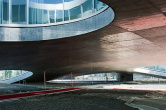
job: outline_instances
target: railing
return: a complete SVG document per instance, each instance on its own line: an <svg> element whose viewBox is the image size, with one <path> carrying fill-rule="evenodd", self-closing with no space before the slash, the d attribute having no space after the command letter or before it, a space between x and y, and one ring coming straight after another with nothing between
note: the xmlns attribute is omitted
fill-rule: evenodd
<svg viewBox="0 0 166 110"><path fill-rule="evenodd" d="M101 2L97 0L0 0L0 26L17 27L32 27L45 26L56 25L73 22L80 20L85 19L89 17L93 16L106 9L108 6Z"/></svg>

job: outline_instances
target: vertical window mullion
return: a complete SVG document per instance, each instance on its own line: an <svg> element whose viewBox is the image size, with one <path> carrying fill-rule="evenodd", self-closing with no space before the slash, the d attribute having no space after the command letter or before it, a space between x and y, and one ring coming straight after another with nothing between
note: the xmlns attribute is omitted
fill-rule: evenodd
<svg viewBox="0 0 166 110"><path fill-rule="evenodd" d="M3 23L3 11L4 13L3 6L3 0L2 1L2 16L1 14L2 18L2 25Z"/></svg>
<svg viewBox="0 0 166 110"><path fill-rule="evenodd" d="M2 5L2 0L0 0L0 24L2 24L2 10L3 12Z"/></svg>
<svg viewBox="0 0 166 110"><path fill-rule="evenodd" d="M26 9L26 23L28 26L29 22L29 0L27 0L26 4L27 2Z"/></svg>
<svg viewBox="0 0 166 110"><path fill-rule="evenodd" d="M65 15L64 10L64 0L63 1L63 22L64 20L64 16L65 18L64 13Z"/></svg>
<svg viewBox="0 0 166 110"><path fill-rule="evenodd" d="M2 13L3 11L2 6L2 2L3 4L2 0L0 0L0 24L2 24Z"/></svg>
<svg viewBox="0 0 166 110"><path fill-rule="evenodd" d="M47 12L48 22L50 25L50 11L48 9Z"/></svg>
<svg viewBox="0 0 166 110"><path fill-rule="evenodd" d="M93 4L92 2L92 13L95 13L95 0L92 0Z"/></svg>
<svg viewBox="0 0 166 110"><path fill-rule="evenodd" d="M83 6L81 4L81 17L83 17Z"/></svg>
<svg viewBox="0 0 166 110"><path fill-rule="evenodd" d="M54 16L54 21L56 24L56 11L55 9Z"/></svg>
<svg viewBox="0 0 166 110"><path fill-rule="evenodd" d="M70 19L70 8L68 11L69 21Z"/></svg>
<svg viewBox="0 0 166 110"><path fill-rule="evenodd" d="M11 13L11 0L9 0L9 24L11 24L11 18L12 20L11 16L12 18Z"/></svg>

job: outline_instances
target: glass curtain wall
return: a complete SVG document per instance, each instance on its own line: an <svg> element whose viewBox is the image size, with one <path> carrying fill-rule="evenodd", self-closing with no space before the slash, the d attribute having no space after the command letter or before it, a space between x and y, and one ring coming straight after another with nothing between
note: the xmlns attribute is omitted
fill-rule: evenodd
<svg viewBox="0 0 166 110"><path fill-rule="evenodd" d="M9 13L9 0L0 0L0 24L7 24L9 19L9 15L8 17Z"/></svg>
<svg viewBox="0 0 166 110"><path fill-rule="evenodd" d="M70 10L70 20L77 19L82 17L81 8L81 6L77 6L71 9Z"/></svg>
<svg viewBox="0 0 166 110"><path fill-rule="evenodd" d="M95 11L98 11L102 9L107 5L97 0L94 0L94 5Z"/></svg>
<svg viewBox="0 0 166 110"><path fill-rule="evenodd" d="M166 72L166 66L164 65L160 65L162 66L156 66L146 67L144 67L155 71L159 71Z"/></svg>
<svg viewBox="0 0 166 110"><path fill-rule="evenodd" d="M45 24L58 23L60 22L74 20L82 17L86 17L102 9L106 6L104 3L100 2L97 0L0 0L0 24L21 24L25 25L34 24Z"/></svg>
<svg viewBox="0 0 166 110"><path fill-rule="evenodd" d="M49 23L48 18L48 10L45 10L44 7L44 0L29 0L29 24L45 24Z"/></svg>
<svg viewBox="0 0 166 110"><path fill-rule="evenodd" d="M0 80L4 80L9 79L15 77L16 77L23 74L27 72L28 71L18 70L0 70Z"/></svg>
<svg viewBox="0 0 166 110"><path fill-rule="evenodd" d="M0 80L4 80L5 78L5 70L1 70L3 71L0 71Z"/></svg>
<svg viewBox="0 0 166 110"><path fill-rule="evenodd" d="M66 21L70 20L70 9L65 7L69 7L72 1L73 2L75 0L64 0L64 8L65 6L64 11L64 21Z"/></svg>
<svg viewBox="0 0 166 110"><path fill-rule="evenodd" d="M63 8L64 10L63 0L58 0L58 4L56 6L56 22L62 22L63 20L63 16L64 18L63 13L64 15Z"/></svg>
<svg viewBox="0 0 166 110"><path fill-rule="evenodd" d="M88 0L82 4L83 10L83 16L85 17L93 13L93 0Z"/></svg>
<svg viewBox="0 0 166 110"><path fill-rule="evenodd" d="M12 0L12 9L11 7L12 11L11 9L12 13L12 17L11 15L12 19L12 23L13 23L16 24L14 23L19 24L25 24L26 22L26 11L27 13L26 8L26 3L27 5L26 0Z"/></svg>
<svg viewBox="0 0 166 110"><path fill-rule="evenodd" d="M49 10L49 17L50 23L55 23L55 10Z"/></svg>

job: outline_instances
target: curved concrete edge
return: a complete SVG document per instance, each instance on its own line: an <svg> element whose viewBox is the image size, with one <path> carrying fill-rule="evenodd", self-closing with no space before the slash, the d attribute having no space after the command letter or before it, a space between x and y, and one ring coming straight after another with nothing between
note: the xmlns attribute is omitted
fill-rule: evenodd
<svg viewBox="0 0 166 110"><path fill-rule="evenodd" d="M4 80L0 80L0 83L10 84L18 81L23 80L33 75L33 73L31 72L27 72L23 74L9 79Z"/></svg>
<svg viewBox="0 0 166 110"><path fill-rule="evenodd" d="M110 8L108 8L106 9L100 13L92 17L79 21L71 23L59 25L46 27L27 28L14 28L4 27L0 27L0 41L12 42L19 41L34 41L49 40L63 38L75 36L79 35L84 34L98 30L106 26L111 23L114 19L115 15L113 10Z"/></svg>

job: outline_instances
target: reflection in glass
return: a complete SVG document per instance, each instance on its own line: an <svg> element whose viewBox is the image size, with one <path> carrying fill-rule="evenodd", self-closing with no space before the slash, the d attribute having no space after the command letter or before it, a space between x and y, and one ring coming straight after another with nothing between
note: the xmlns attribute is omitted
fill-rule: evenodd
<svg viewBox="0 0 166 110"><path fill-rule="evenodd" d="M28 71L18 70L0 70L0 80L4 80L9 79L15 77L16 77L23 74L27 72Z"/></svg>
<svg viewBox="0 0 166 110"><path fill-rule="evenodd" d="M22 24L26 25L33 24L47 24L61 22L65 21L74 20L82 17L86 17L102 9L106 6L105 4L96 0L0 0L0 24ZM9 2L9 1L10 1L10 5ZM28 20L27 18L28 16Z"/></svg>
<svg viewBox="0 0 166 110"><path fill-rule="evenodd" d="M12 0L12 23L16 23L21 24L26 23L26 0Z"/></svg>
<svg viewBox="0 0 166 110"><path fill-rule="evenodd" d="M81 16L81 6L76 6L78 7L75 7L71 9L70 10L70 18L71 20L80 18Z"/></svg>
<svg viewBox="0 0 166 110"><path fill-rule="evenodd" d="M95 11L99 11L100 10L106 6L105 4L97 0L95 0L94 7L95 5Z"/></svg>
<svg viewBox="0 0 166 110"><path fill-rule="evenodd" d="M64 20L67 21L69 20L69 10L64 10Z"/></svg>
<svg viewBox="0 0 166 110"><path fill-rule="evenodd" d="M56 11L52 10L50 12L49 10L49 15L50 23L55 23L55 12Z"/></svg>
<svg viewBox="0 0 166 110"><path fill-rule="evenodd" d="M42 8L44 8L43 4L43 0L30 0L29 7L29 24L45 24L49 23L48 20L49 22L48 14L48 10L44 9Z"/></svg>
<svg viewBox="0 0 166 110"><path fill-rule="evenodd" d="M88 0L82 4L83 10L83 16L87 16L91 14L92 14L93 10L92 12L93 8L93 0Z"/></svg>
<svg viewBox="0 0 166 110"><path fill-rule="evenodd" d="M37 24L36 13L36 9L34 8L29 8L29 24Z"/></svg>
<svg viewBox="0 0 166 110"><path fill-rule="evenodd" d="M62 22L63 20L63 11L61 10L56 10L56 22Z"/></svg>

